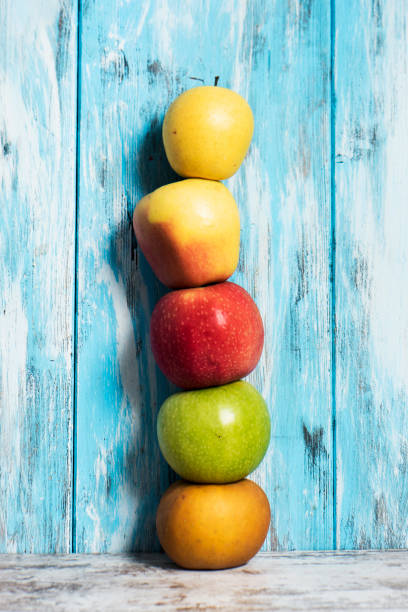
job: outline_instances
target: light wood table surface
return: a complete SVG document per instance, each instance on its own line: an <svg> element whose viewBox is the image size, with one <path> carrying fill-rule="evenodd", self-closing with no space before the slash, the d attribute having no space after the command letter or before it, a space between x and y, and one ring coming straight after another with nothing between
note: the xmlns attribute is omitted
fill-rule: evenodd
<svg viewBox="0 0 408 612"><path fill-rule="evenodd" d="M247 566L223 571L187 571L178 568L162 555L67 555L63 556L19 555L0 555L0 610L20 612L58 610L76 611L89 610L95 611L166 610L401 610L408 609L408 551L363 552L275 553L259 554Z"/></svg>

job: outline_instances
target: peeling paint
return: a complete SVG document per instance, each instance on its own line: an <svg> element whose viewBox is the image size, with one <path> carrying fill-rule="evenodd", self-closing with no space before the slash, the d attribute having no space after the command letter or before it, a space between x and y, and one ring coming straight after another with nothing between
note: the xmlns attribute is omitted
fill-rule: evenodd
<svg viewBox="0 0 408 612"><path fill-rule="evenodd" d="M0 97L1 101L0 218L0 374L0 464L4 469L0 470L0 552L71 552L73 331L75 181L76 97L76 4L57 0L35 4L17 0L5 3L0 26Z"/></svg>
<svg viewBox="0 0 408 612"><path fill-rule="evenodd" d="M408 190L408 157L405 143L408 137L408 117L406 109L408 74L406 58L400 51L407 46L407 18L404 1L399 1L386 6L382 0L354 0L349 7L336 2L337 45L336 66L337 155L345 162L336 165L336 237L337 283L336 304L338 332L337 339L337 447L342 456L337 472L342 491L337 501L338 530L337 539L340 548L373 548L406 547L408 542L408 523L406 517L408 483L403 448L407 434L408 380L408 362L405 348L408 340L408 315L405 282L408 253L406 235L408 216L406 203ZM355 25L350 29L350 13ZM353 57L353 70L349 69Z"/></svg>

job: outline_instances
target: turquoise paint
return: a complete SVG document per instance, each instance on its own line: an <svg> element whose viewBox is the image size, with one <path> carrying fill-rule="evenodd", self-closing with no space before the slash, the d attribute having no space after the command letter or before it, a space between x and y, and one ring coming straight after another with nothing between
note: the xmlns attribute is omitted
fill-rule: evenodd
<svg viewBox="0 0 408 612"><path fill-rule="evenodd" d="M266 328L265 352L259 366L248 379L264 394L271 412L272 436L268 454L255 475L257 482L267 491L272 510L272 525L266 548L286 549L330 548L332 544L332 500L329 272L330 252L330 98L329 79L330 57L330 12L326 2L318 2L308 6L282 3L258 5L257 10L248 12L243 32L258 32L258 42L246 70L251 75L246 91L256 119L254 139L250 154L244 165L230 183L241 209L243 228L240 267L234 279L248 290L258 303ZM244 38L243 46L251 44ZM259 41L264 40L263 51Z"/></svg>
<svg viewBox="0 0 408 612"><path fill-rule="evenodd" d="M163 290L137 249L131 224L133 209L138 199L156 185L165 183L170 175L165 164L158 131L162 120L163 109L174 94L166 91L167 74L151 54L149 37L155 30L144 31L142 25L151 19L151 15L132 6L85 4L82 16L82 48L80 138L79 213L78 236L77 447L76 548L78 552L93 550L111 551L159 548L155 538L154 514L161 494L170 481L169 469L160 455L155 434L155 419L158 408L171 389L154 365L148 341L148 327L151 311ZM161 87L152 87L157 78Z"/></svg>
<svg viewBox="0 0 408 612"><path fill-rule="evenodd" d="M78 358L78 331L77 327L78 315L78 255L79 196L80 190L80 127L81 95L82 85L81 81L82 59L82 9L81 0L77 1L77 51L76 74L77 91L76 108L76 133L75 150L76 156L75 179L75 242L74 246L75 256L74 285L73 339L73 351L74 367L73 374L74 378L73 387L73 396L72 409L73 413L72 422L73 455L72 460L72 477L71 536L71 551L76 554L76 494L77 472L77 389L78 370L77 368Z"/></svg>
<svg viewBox="0 0 408 612"><path fill-rule="evenodd" d="M238 201L242 224L240 263L232 279L248 289L260 308L266 328L265 352L256 370L247 378L265 397L271 414L272 436L268 454L253 476L269 495L273 521L264 549L309 549L407 546L407 364L408 314L405 284L408 175L406 102L408 98L406 20L404 1L298 2L239 1L221 4L211 0L130 2L51 1L44 11L38 3L3 0L0 51L1 142L0 309L0 551L40 552L158 550L153 519L160 496L175 476L160 456L154 425L159 406L174 389L157 370L149 347L148 328L151 310L164 292L136 245L130 218L138 199L158 186L177 179L166 162L159 131L167 106L181 91L204 82L233 88L249 100L255 115L255 132L249 155L235 177L226 182Z"/></svg>
<svg viewBox="0 0 408 612"><path fill-rule="evenodd" d="M330 548L332 539L332 517L329 270L330 219L330 133L329 122L330 12L324 1L298 11L294 5L241 2L232 10L211 2L170 4L158 2L147 3L137 12L130 3L86 4L83 11L80 147L81 158L78 239L78 261L77 498L76 513L77 551L147 549L158 548L154 533L154 513L161 494L171 480L169 472L159 453L154 426L158 408L171 389L153 363L148 337L148 322L153 306L163 291L135 246L129 219L138 199L156 187L176 178L169 170L161 144L161 121L170 102L183 90L197 85L196 78L211 84L218 75L220 84L234 89L249 99L257 121L251 152L243 167L228 183L239 204L242 221L242 242L239 269L234 278L252 293L264 316L267 332L264 357L250 380L266 395L272 418L272 439L269 454L254 476L269 494L272 505L273 524L266 548Z"/></svg>
<svg viewBox="0 0 408 612"><path fill-rule="evenodd" d="M407 247L406 230L408 217L406 204L408 191L406 139L408 135L407 114L407 14L405 2L354 0L348 3L336 2L336 245L337 382L336 388L337 424L337 541L339 548L405 548L408 542L407 417L408 394L406 344L408 326L406 278Z"/></svg>
<svg viewBox="0 0 408 612"><path fill-rule="evenodd" d="M0 552L66 553L71 551L72 452L72 400L73 370L72 347L75 195L74 188L75 165L76 43L77 2L50 0L46 7L20 1L0 3L0 276Z"/></svg>
<svg viewBox="0 0 408 612"><path fill-rule="evenodd" d="M331 225L330 262L330 275L331 289L330 298L331 320L331 392L332 414L332 463L333 485L333 539L332 546L335 551L337 547L337 465L336 461L337 453L336 397L336 378L337 374L336 349L336 176L335 172L336 164L335 146L336 122L335 57L336 33L336 12L335 0L331 0L330 7L330 148L331 152L330 161L330 194L331 200L330 221Z"/></svg>

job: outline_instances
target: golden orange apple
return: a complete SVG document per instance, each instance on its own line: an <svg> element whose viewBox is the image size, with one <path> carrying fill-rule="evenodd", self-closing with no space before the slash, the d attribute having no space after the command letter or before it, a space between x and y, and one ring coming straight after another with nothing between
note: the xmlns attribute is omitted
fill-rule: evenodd
<svg viewBox="0 0 408 612"><path fill-rule="evenodd" d="M192 569L222 569L238 566L246 563L256 554L261 547L267 534L270 522L270 509L268 500L262 489L252 481L246 479L230 484L196 484L181 480L170 486L162 497L158 509L156 523L158 536L163 549L172 560L182 567Z"/></svg>

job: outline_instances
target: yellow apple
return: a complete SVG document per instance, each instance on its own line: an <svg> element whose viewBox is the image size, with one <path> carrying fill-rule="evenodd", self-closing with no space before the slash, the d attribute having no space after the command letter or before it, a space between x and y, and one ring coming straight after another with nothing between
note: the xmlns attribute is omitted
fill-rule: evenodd
<svg viewBox="0 0 408 612"><path fill-rule="evenodd" d="M135 209L133 217L133 224L138 244L159 280L170 288L195 287L223 281L230 277L238 264L240 224L238 207L231 193L222 183L203 179L188 179L160 187L140 200Z"/></svg>
<svg viewBox="0 0 408 612"><path fill-rule="evenodd" d="M251 109L247 102L237 93L225 88L214 86L199 86L182 93L170 106L165 117L162 130L164 146L169 163L178 174L184 177L197 177L215 180L223 180L233 175L239 168L249 147L253 133L254 121Z"/></svg>

